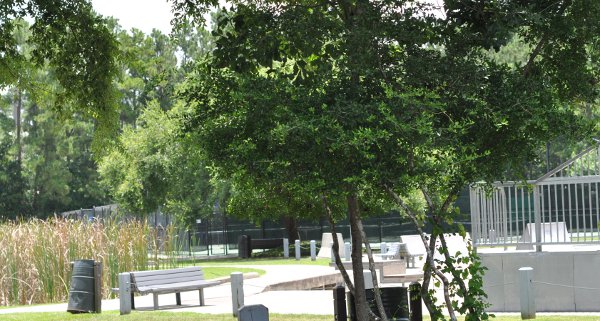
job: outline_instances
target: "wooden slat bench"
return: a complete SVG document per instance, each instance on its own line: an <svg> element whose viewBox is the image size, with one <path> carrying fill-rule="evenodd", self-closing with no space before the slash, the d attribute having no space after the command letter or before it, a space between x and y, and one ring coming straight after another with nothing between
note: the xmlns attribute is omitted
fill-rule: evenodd
<svg viewBox="0 0 600 321"><path fill-rule="evenodd" d="M270 239L251 239L250 242L251 243L250 248L253 249L265 249L282 248L283 246L283 238L274 238Z"/></svg>
<svg viewBox="0 0 600 321"><path fill-rule="evenodd" d="M199 290L199 296L200 306L204 306L204 297L203 288L217 285L221 282L213 281L205 281L204 274L200 267L189 267L184 268L165 270L130 272L131 278L132 308L134 306L133 301L133 293L137 292L143 295L153 293L153 298L154 310L158 309L158 294L176 293L176 304L181 306L181 301L180 292Z"/></svg>
<svg viewBox="0 0 600 321"><path fill-rule="evenodd" d="M284 242L284 238L255 239L254 239L247 235L241 235L238 241L238 254L240 258L251 258L253 249L266 249L283 248Z"/></svg>

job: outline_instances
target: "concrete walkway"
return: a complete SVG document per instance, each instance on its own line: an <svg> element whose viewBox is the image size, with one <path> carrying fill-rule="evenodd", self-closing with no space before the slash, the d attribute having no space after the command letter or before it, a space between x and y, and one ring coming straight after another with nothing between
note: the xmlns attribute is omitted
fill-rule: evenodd
<svg viewBox="0 0 600 321"><path fill-rule="evenodd" d="M293 280L300 281L319 276L338 274L333 268L324 266L298 265L261 266L239 266L265 270L266 272L263 276L244 280L244 288L245 304L263 304L268 308L270 313L291 314L303 314L308 313L312 314L333 315L333 300L332 291L310 290L284 291L263 291L269 286ZM198 306L198 291L181 293L183 308L175 305L175 294L159 295L159 305L161 310L173 312L191 312L215 314L232 313L231 284L227 282L220 285L204 289L205 301L206 306ZM67 303L0 309L0 314L31 312L62 312L67 310ZM136 308L141 311L152 311L153 301L152 295L134 297ZM102 300L102 311L119 310L119 299Z"/></svg>
<svg viewBox="0 0 600 321"><path fill-rule="evenodd" d="M276 291L264 290L270 287L295 280L301 283L312 278L340 274L332 267L304 265L293 265L261 266L239 266L265 270L266 274L256 278L244 279L245 304L262 304L268 307L270 313L285 314L307 314L333 315L333 296L331 290L294 290ZM232 314L231 284L227 282L220 285L204 289L206 306L198 306L198 291L181 293L183 307L175 306L175 294L159 295L160 310L172 312L192 312L210 314ZM14 308L0 309L0 314L36 312L67 312L67 303L45 305L25 306ZM135 303L139 311L152 311L153 302L152 295L136 296ZM102 311L119 310L119 299L102 300ZM563 316L567 319L574 315L579 316L590 315L599 316L599 313L538 313L538 315L548 315ZM517 313L500 313L497 315L520 315ZM423 312L427 315L427 310L423 306ZM382 286L394 286L386 284Z"/></svg>

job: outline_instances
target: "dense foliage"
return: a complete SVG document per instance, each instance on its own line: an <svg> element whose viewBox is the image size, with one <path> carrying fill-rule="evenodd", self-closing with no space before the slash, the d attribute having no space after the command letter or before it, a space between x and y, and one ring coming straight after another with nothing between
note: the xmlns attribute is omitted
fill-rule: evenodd
<svg viewBox="0 0 600 321"><path fill-rule="evenodd" d="M594 133L598 88L600 2L580 0L491 1L447 0L442 3L407 0L372 0L290 1L233 0L215 13L212 33L197 27L219 3L212 0L172 0L179 25L171 38L156 31L147 36L137 30L123 31L115 22L96 16L85 0L0 0L0 87L0 217L44 215L108 200L106 192L130 212L143 214L161 208L188 221L223 209L255 220L283 218L293 236L296 219L326 214L333 224L345 214L352 225L354 277L359 319L367 320L361 259L364 234L360 217L396 206L420 231L426 222L434 227L431 236L422 240L429 250L422 293L433 320L441 318L444 306L453 320L457 311L474 320L486 318L480 281L483 272L473 252L463 262L444 250L445 232L465 232L453 223L456 211L452 205L461 188L474 181L534 177L541 150L588 140ZM435 282L446 291L445 302L435 302L427 293ZM571 152L547 153L546 160L568 158ZM120 129L120 139L109 143L105 139ZM434 262L434 251L440 251L445 258ZM100 161L101 186L94 159ZM457 296L465 298L460 304L450 299ZM22 18L31 17L31 26Z"/></svg>
<svg viewBox="0 0 600 321"><path fill-rule="evenodd" d="M453 201L462 187L473 181L497 179L507 172L522 173L544 143L560 135L573 139L589 137L592 127L577 110L596 99L600 4L583 1L445 1L441 7L422 1L230 1L227 10L223 9L214 30L216 49L188 80L183 97L195 109L189 116L188 130L198 135L198 144L220 174L229 177L250 177L254 184L282 186L301 195L345 199L352 228L354 272L357 304L361 307L360 214L367 204L379 201L394 203L420 228L426 221L434 226L431 238L422 240L430 250L425 270L424 295L434 278L449 295L440 305L425 297L432 319L442 318L440 307L444 305L453 320L457 310L471 319L486 318L480 285L481 268L460 268L450 252L443 261L433 262L437 239L444 243L444 226L453 222ZM489 52L501 50L515 39L523 43L525 61L521 65L496 58ZM194 15L201 22L203 13L216 4L212 1L175 1L180 14ZM407 200L418 190L426 206L410 206ZM460 304L450 298L455 295L467 298ZM357 311L360 320L367 320L366 312ZM472 266L476 266L476 256L470 256ZM442 272L453 272L450 280Z"/></svg>
<svg viewBox="0 0 600 321"><path fill-rule="evenodd" d="M152 107L158 105L162 111L171 110L174 104L173 93L196 56L209 49L204 29L183 28L174 40L155 29L149 36L136 29L125 31L113 20L96 17L98 28L107 28L116 48L111 47L113 58L109 62L118 70L111 75L110 90L114 96L106 107L114 108L114 115L101 110L98 117L90 117L87 107L76 100L65 98L64 91L74 92L73 88L67 89L56 77L58 72L50 62L36 61L33 56L40 44L34 40L35 26L16 18L4 29L11 38L5 43L14 45L13 56L3 56L3 70L16 78L5 78L0 104L0 218L24 217L47 217L59 212L118 202L134 214L144 214L148 212L145 207L134 207L114 191L128 182L112 182L105 176L106 185L101 185L96 162L104 163L111 159L109 155L125 148L113 138L121 131L125 137L143 120L137 120L147 107L156 114L161 113ZM181 184L177 198L187 197L188 202L174 201L178 205L168 207L174 214L197 215L194 197L199 194L189 193L189 186ZM164 144L177 144L179 138L174 136L163 139ZM137 193L140 198L131 202L144 202L141 198L156 194ZM109 117L109 126L102 125L102 117ZM202 165L194 164L193 171L204 170ZM208 184L205 177L193 183ZM138 140L154 137L144 133ZM150 183L138 185L150 190ZM182 60L178 66L177 50ZM181 153L182 158L188 157L188 153ZM179 176L194 178L180 173ZM192 156L187 162L195 161ZM100 83L89 84L96 87Z"/></svg>
<svg viewBox="0 0 600 321"><path fill-rule="evenodd" d="M93 12L91 4L84 0L26 0L20 1L2 0L0 7L0 60L0 86L16 85L19 89L39 92L35 87L39 84L32 78L31 67L45 66L50 69L50 77L56 81L57 87L53 89L53 108L68 114L75 111L97 120L97 128L99 141L108 136L116 124L115 120L117 115L116 92L113 83L118 71L116 61L118 45L112 32L107 28L106 21ZM25 51L19 37L15 37L15 33L22 33L25 28L32 32L25 40L31 51ZM30 18L33 22L30 28L22 23L23 18Z"/></svg>

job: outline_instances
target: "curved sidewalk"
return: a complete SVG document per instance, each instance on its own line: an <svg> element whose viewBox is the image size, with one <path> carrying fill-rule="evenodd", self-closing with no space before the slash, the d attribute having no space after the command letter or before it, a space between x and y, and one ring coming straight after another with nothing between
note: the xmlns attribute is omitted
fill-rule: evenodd
<svg viewBox="0 0 600 321"><path fill-rule="evenodd" d="M270 313L289 314L312 314L333 315L333 300L332 291L312 290L284 291L263 291L268 287L280 283L320 276L338 274L333 268L324 266L300 265L263 265L239 266L265 270L265 274L257 278L244 279L244 290L245 304L263 304L268 308ZM187 292L181 292L182 307L175 306L175 294L159 295L159 302L161 311L178 312L193 312L215 314L233 313L230 282L226 282L220 285L204 289L205 301L206 306L199 306L197 291ZM23 306L15 308L0 309L0 314L32 312L67 312L67 303L30 306ZM135 296L135 304L139 311L152 311L153 301L152 295ZM119 310L119 298L102 301L102 311Z"/></svg>

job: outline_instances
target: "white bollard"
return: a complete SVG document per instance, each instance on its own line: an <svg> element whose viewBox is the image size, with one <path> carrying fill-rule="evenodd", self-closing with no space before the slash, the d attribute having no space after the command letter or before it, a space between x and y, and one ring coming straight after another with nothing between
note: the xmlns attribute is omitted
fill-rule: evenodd
<svg viewBox="0 0 600 321"><path fill-rule="evenodd" d="M364 270L363 273L364 282L365 286L365 289L372 289L374 288L372 276L370 270Z"/></svg>
<svg viewBox="0 0 600 321"><path fill-rule="evenodd" d="M300 260L301 255L300 252L301 248L300 250L300 240L295 240L295 256L296 260Z"/></svg>
<svg viewBox="0 0 600 321"><path fill-rule="evenodd" d="M351 259L351 244L349 242L345 242L344 247L345 245L345 261L350 261Z"/></svg>
<svg viewBox="0 0 600 321"><path fill-rule="evenodd" d="M310 249L311 261L315 261L316 259L316 242L315 240L311 240L310 243Z"/></svg>
<svg viewBox="0 0 600 321"><path fill-rule="evenodd" d="M120 315L131 314L131 288L130 281L131 277L129 273L119 273L119 291L120 311Z"/></svg>
<svg viewBox="0 0 600 321"><path fill-rule="evenodd" d="M234 272L230 274L231 278L232 301L233 317L237 317L239 309L244 306L244 301L243 278L243 273L239 272Z"/></svg>
<svg viewBox="0 0 600 321"><path fill-rule="evenodd" d="M331 251L330 255L331 257L331 263L335 263L336 261L334 252L333 248L334 244L333 242L330 242L330 247Z"/></svg>
<svg viewBox="0 0 600 321"><path fill-rule="evenodd" d="M528 319L536 319L535 295L532 281L533 275L533 268L529 267L523 267L519 269L520 293L521 313L521 317L523 320Z"/></svg>
<svg viewBox="0 0 600 321"><path fill-rule="evenodd" d="M385 242L381 242L380 247L380 252L381 254L385 254L387 251L387 244Z"/></svg>
<svg viewBox="0 0 600 321"><path fill-rule="evenodd" d="M289 240L286 238L284 238L283 241L283 248L284 258L289 258Z"/></svg>

